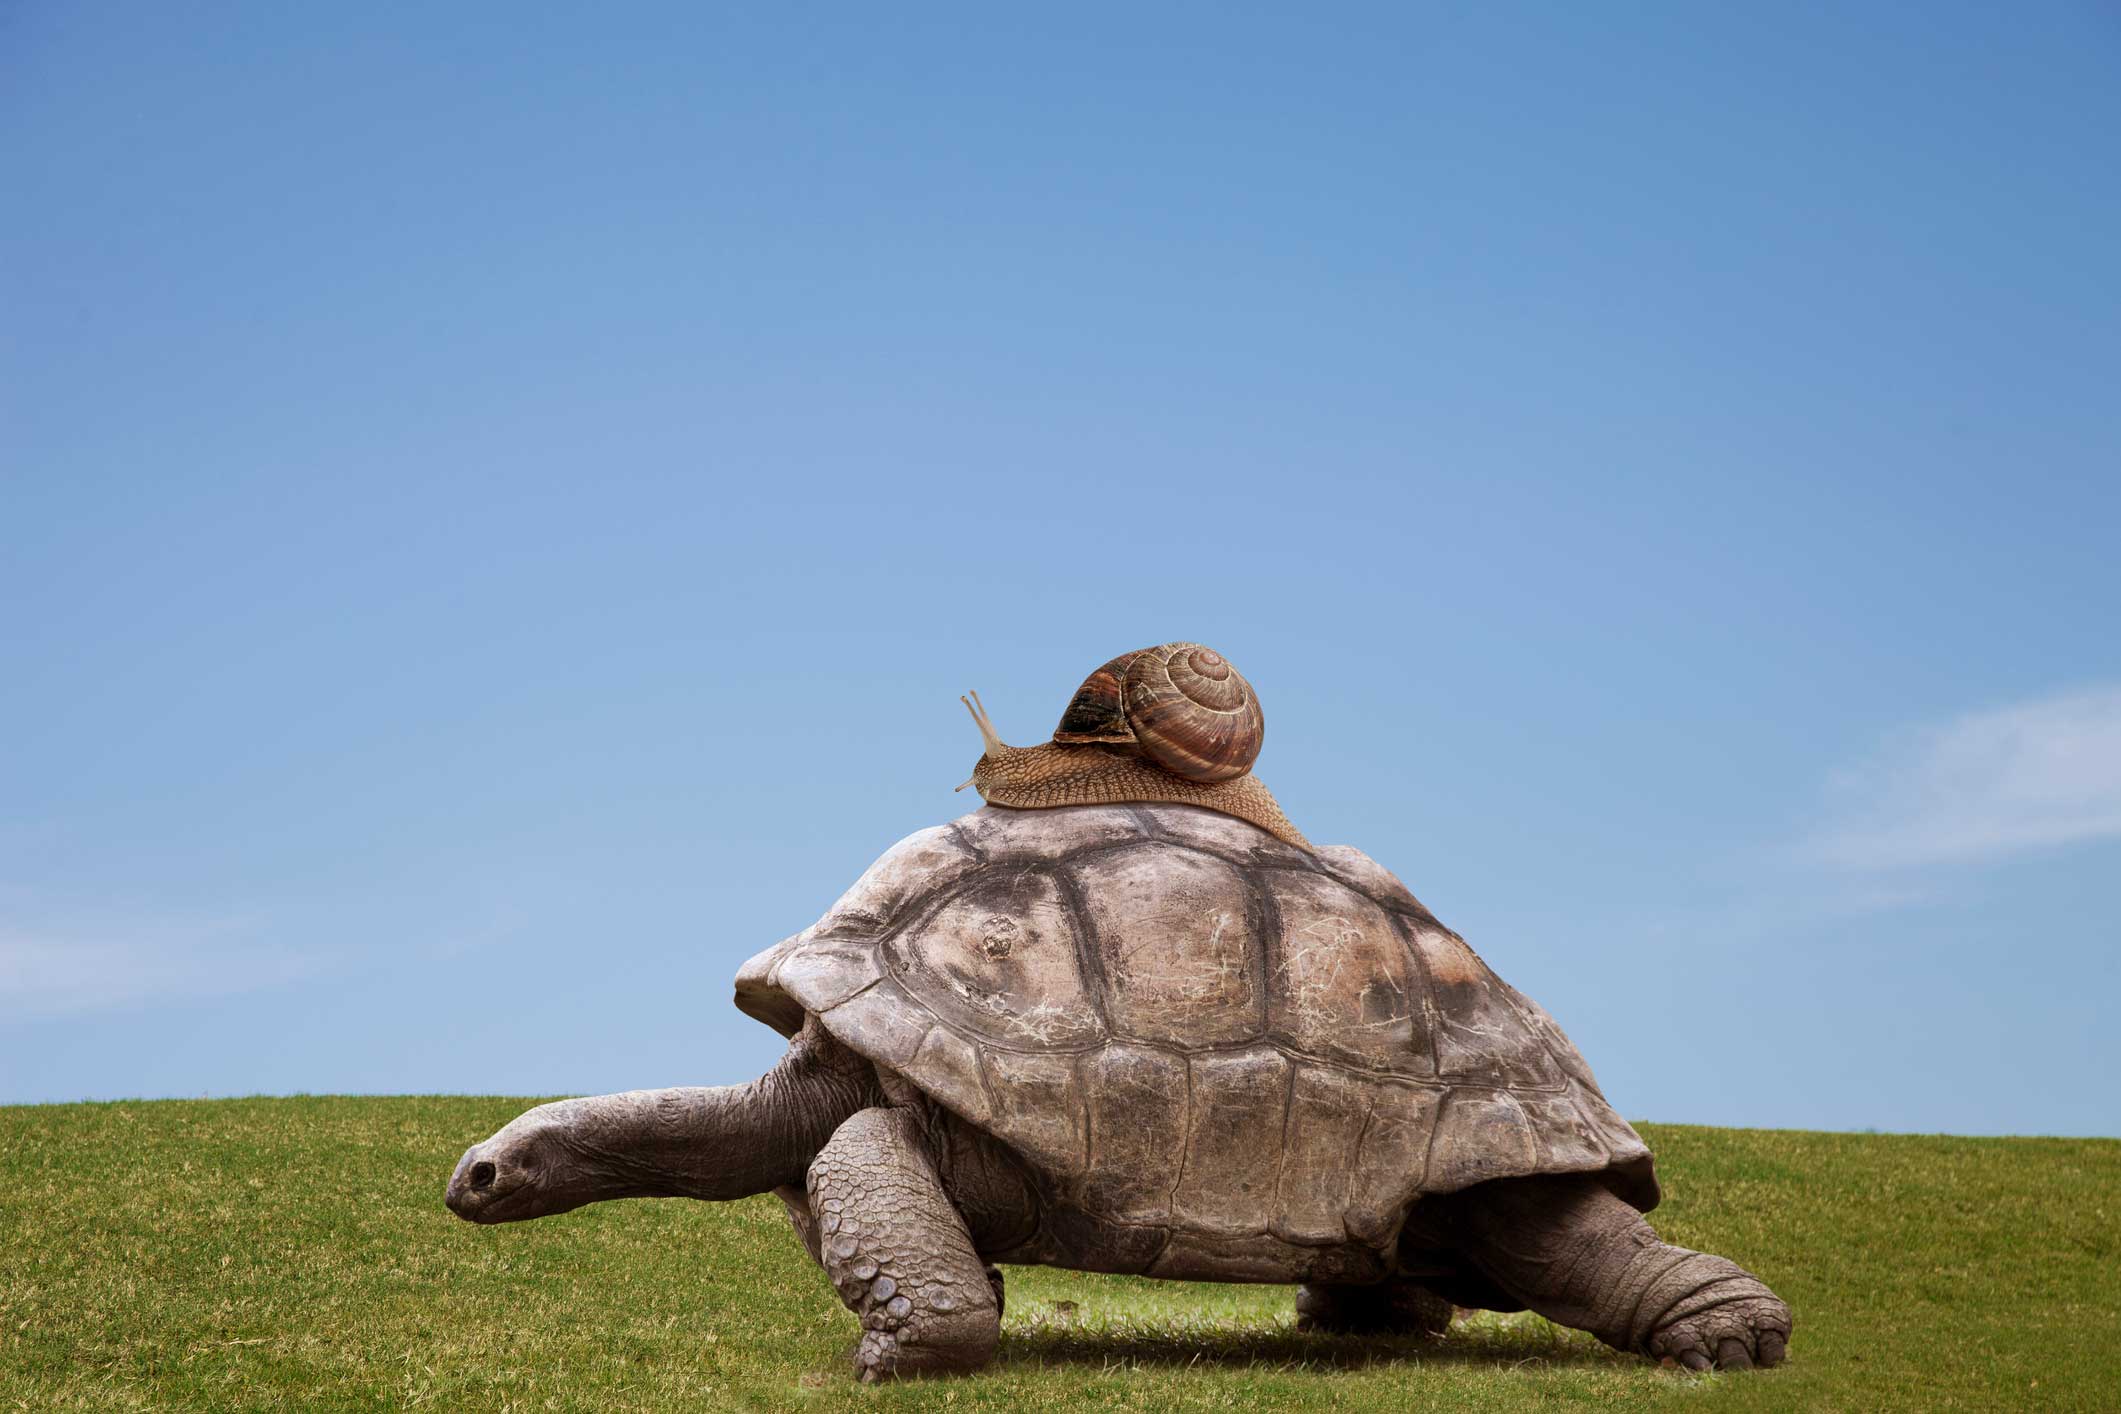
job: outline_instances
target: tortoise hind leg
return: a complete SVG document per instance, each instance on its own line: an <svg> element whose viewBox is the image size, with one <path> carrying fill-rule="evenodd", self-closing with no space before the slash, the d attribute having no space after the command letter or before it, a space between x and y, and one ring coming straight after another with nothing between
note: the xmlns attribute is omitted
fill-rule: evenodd
<svg viewBox="0 0 2121 1414"><path fill-rule="evenodd" d="M1453 1303L1418 1283L1400 1278L1367 1285L1337 1285L1309 1284L1300 1288L1296 1297L1297 1329L1338 1334L1416 1334L1436 1337L1448 1329L1454 1314Z"/></svg>
<svg viewBox="0 0 2121 1414"><path fill-rule="evenodd" d="M1590 1175L1574 1174L1499 1180L1422 1202L1420 1217L1429 1234L1445 1235L1463 1256L1508 1295L1557 1322L1588 1331L1609 1345L1698 1370L1772 1366L1782 1361L1793 1322L1788 1306L1756 1277L1725 1258L1664 1244L1639 1214Z"/></svg>
<svg viewBox="0 0 2121 1414"><path fill-rule="evenodd" d="M969 1370L988 1363L999 1340L999 1302L962 1218L945 1194L917 1119L905 1109L871 1108L856 1113L839 1127L811 1164L806 1185L822 1263L846 1305L865 1327L856 1354L856 1373L866 1382L904 1374Z"/></svg>

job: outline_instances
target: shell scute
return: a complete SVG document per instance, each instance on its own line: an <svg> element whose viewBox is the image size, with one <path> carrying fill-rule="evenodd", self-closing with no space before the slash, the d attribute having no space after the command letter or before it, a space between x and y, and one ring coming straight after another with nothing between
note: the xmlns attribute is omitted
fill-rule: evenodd
<svg viewBox="0 0 2121 1414"><path fill-rule="evenodd" d="M1405 931L1427 974L1433 1009L1428 1030L1433 1038L1436 1072L1444 1078L1505 1087L1556 1090L1567 1082L1544 1037L1512 1003L1511 993L1462 940L1441 927L1409 926Z"/></svg>
<svg viewBox="0 0 2121 1414"><path fill-rule="evenodd" d="M1262 1232L1279 1178L1282 1130L1286 1111L1291 1063L1279 1050L1265 1046L1189 1058L1189 1123L1182 1171L1172 1196L1173 1217L1194 1230L1230 1234Z"/></svg>
<svg viewBox="0 0 2121 1414"><path fill-rule="evenodd" d="M980 1055L993 1107L994 1129L1049 1174L1078 1177L1086 1171L1087 1152L1084 1104L1071 1056L987 1049Z"/></svg>
<svg viewBox="0 0 2121 1414"><path fill-rule="evenodd" d="M1087 918L1104 984L1105 1005L1111 1026L1120 1034L1185 1049L1241 1043L1256 1038L1264 1021L1262 916L1250 887L1234 867L1216 856L1168 848L1104 852L1074 864L1070 871Z"/></svg>
<svg viewBox="0 0 2121 1414"><path fill-rule="evenodd" d="M992 1120L992 1106L986 1090L978 1049L968 1040L942 1024L930 1031L905 1069L918 1077L924 1089L947 1107L976 1124L986 1125Z"/></svg>
<svg viewBox="0 0 2121 1414"><path fill-rule="evenodd" d="M1322 1245L1346 1240L1345 1222L1358 1147L1377 1095L1365 1078L1330 1067L1299 1065L1293 1078L1275 1218L1269 1229L1284 1240L1299 1245Z"/></svg>
<svg viewBox="0 0 2121 1414"><path fill-rule="evenodd" d="M1430 1148L1445 1092L1440 1088L1380 1079L1373 1083L1371 1112L1356 1154L1345 1221L1350 1236L1360 1242L1385 1243L1395 1235L1410 1201L1421 1191L1441 1191L1426 1181Z"/></svg>
<svg viewBox="0 0 2121 1414"><path fill-rule="evenodd" d="M885 945L882 951L893 974L927 1007L950 1025L996 1044L1018 1049L1074 1049L1097 1043L1105 1033L1082 976L1075 917L1054 874L1044 869L990 869Z"/></svg>
<svg viewBox="0 0 2121 1414"><path fill-rule="evenodd" d="M1186 1061L1168 1052L1121 1042L1106 1047L1083 1058L1081 1076L1088 1108L1091 1150L1082 1199L1086 1205L1122 1223L1161 1223L1169 1217L1172 1190L1184 1156L1188 1129L1188 1081Z"/></svg>
<svg viewBox="0 0 2121 1414"><path fill-rule="evenodd" d="M1323 874L1276 870L1267 876L1279 926L1269 939L1269 1016L1273 1033L1304 1053L1337 1059L1367 1070L1419 1075L1434 1074L1435 1062L1414 1019L1420 1008L1419 980L1391 916L1368 898Z"/></svg>
<svg viewBox="0 0 2121 1414"><path fill-rule="evenodd" d="M805 1010L820 1013L833 1009L876 982L882 975L874 947L864 943L811 940L785 951L771 972L772 984L798 1001Z"/></svg>
<svg viewBox="0 0 2121 1414"><path fill-rule="evenodd" d="M1540 1152L1540 1167L1547 1171L1571 1171L1602 1168L1613 1158L1589 1122L1572 1099L1562 1095L1547 1096L1518 1092L1512 1097L1524 1115Z"/></svg>
<svg viewBox="0 0 2121 1414"><path fill-rule="evenodd" d="M1543 1171L1540 1144L1529 1115L1507 1089L1483 1090L1459 1086L1448 1091L1435 1126L1424 1186L1428 1191L1454 1191L1486 1180Z"/></svg>
<svg viewBox="0 0 2121 1414"><path fill-rule="evenodd" d="M893 1068L903 1068L915 1057L935 1023L928 1010L914 1003L894 981L884 976L872 985L818 1013L835 1036L863 1053Z"/></svg>

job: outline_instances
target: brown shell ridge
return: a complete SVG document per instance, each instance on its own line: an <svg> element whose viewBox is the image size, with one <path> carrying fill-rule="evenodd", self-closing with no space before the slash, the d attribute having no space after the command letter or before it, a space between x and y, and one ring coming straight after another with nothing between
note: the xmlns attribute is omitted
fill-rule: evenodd
<svg viewBox="0 0 2121 1414"><path fill-rule="evenodd" d="M1377 1245L1352 1236L1344 1238L1312 1238L1280 1235L1271 1221L1255 1225L1220 1227L1202 1225L1182 1218L1144 1219L1108 1215L1100 1220L1110 1227L1157 1233L1181 1233L1212 1237L1250 1237L1273 1236L1277 1240L1296 1247L1333 1248L1346 1244ZM998 1259L1006 1262L1014 1259L1004 1254Z"/></svg>
<svg viewBox="0 0 2121 1414"><path fill-rule="evenodd" d="M1085 998L1107 1038L1117 1034L1104 1000L1111 983L1104 969L1095 915L1086 905L1079 883L1065 864L1057 864L1050 872L1070 914L1078 967L1083 981ZM1086 854L1127 847L1121 844L1083 851Z"/></svg>
<svg viewBox="0 0 2121 1414"><path fill-rule="evenodd" d="M1258 922L1248 953L1248 960L1259 979L1254 1035L1272 1042L1274 980L1277 945L1273 940L1281 938L1284 922L1273 889L1261 886L1261 881L1244 875L1243 869L1250 866L1238 866L1248 892L1248 907L1257 911ZM1211 851L1201 851L1213 857L1222 858ZM1236 861L1225 859L1225 863L1236 865Z"/></svg>
<svg viewBox="0 0 2121 1414"><path fill-rule="evenodd" d="M1184 1183L1190 1145L1186 1140L1192 1131L1194 1121L1195 1089L1191 1056L1181 1056L1186 1088L1185 1101L1181 1109L1181 1133L1178 1151L1179 1157L1174 1169L1171 1185L1165 1196L1163 1208L1167 1226L1174 1227L1179 1193Z"/></svg>
<svg viewBox="0 0 2121 1414"><path fill-rule="evenodd" d="M1284 1066L1281 1113L1278 1140L1275 1148L1273 1172L1264 1189L1268 1195L1278 1195L1281 1191L1283 1175L1289 1159L1287 1140L1295 1081L1300 1067L1283 1053ZM1269 1197L1266 1202L1270 1209L1276 1199ZM1271 1219L1263 1230L1271 1229Z"/></svg>
<svg viewBox="0 0 2121 1414"><path fill-rule="evenodd" d="M1443 1022L1437 1000L1436 982L1420 949L1414 943L1409 926L1402 917L1395 916L1394 923L1402 949L1408 958L1420 985L1420 1020L1425 1034L1431 1038L1432 1058L1434 1058L1434 1038L1441 1033ZM1441 1064L1439 1059L1437 1074L1441 1084Z"/></svg>

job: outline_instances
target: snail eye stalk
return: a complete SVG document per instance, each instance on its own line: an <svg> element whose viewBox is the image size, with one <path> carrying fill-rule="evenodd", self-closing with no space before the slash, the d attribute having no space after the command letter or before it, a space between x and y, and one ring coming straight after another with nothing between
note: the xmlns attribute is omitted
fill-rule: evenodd
<svg viewBox="0 0 2121 1414"><path fill-rule="evenodd" d="M999 756L1005 748L998 736L976 692L970 693L970 701L961 695L960 701L966 706L982 736L986 755Z"/></svg>

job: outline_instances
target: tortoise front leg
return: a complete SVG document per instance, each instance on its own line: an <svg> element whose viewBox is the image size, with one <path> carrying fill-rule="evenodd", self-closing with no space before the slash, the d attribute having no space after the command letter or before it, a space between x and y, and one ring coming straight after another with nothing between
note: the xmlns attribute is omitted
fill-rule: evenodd
<svg viewBox="0 0 2121 1414"><path fill-rule="evenodd" d="M873 1107L855 1114L838 1128L811 1164L806 1188L822 1262L846 1305L865 1327L856 1354L856 1374L866 1382L901 1374L970 1370L989 1362L998 1343L1000 1320L997 1295L960 1214L944 1192L919 1123L910 1111Z"/></svg>
<svg viewBox="0 0 2121 1414"><path fill-rule="evenodd" d="M785 1185L774 1189L774 1195L783 1203L796 1235L814 1262L824 1265L817 1221L811 1210L808 1192L800 1185ZM1005 1276L997 1265L987 1264L984 1268L984 1275L992 1292L998 1319L1005 1314Z"/></svg>

